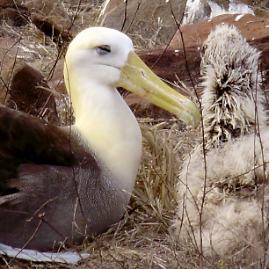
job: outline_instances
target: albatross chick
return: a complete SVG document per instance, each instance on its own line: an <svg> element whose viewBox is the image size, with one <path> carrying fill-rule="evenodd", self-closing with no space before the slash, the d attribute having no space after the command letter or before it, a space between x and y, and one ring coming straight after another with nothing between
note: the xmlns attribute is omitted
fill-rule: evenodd
<svg viewBox="0 0 269 269"><path fill-rule="evenodd" d="M267 253L268 231L268 220L269 191L268 180L269 172L267 163L269 159L269 131L267 127L267 117L264 105L264 97L261 87L261 74L259 70L259 62L260 52L250 46L234 26L220 25L209 35L202 48L202 57L201 68L204 90L202 97L202 111L204 127L204 145L200 145L186 158L177 186L177 198L178 202L177 213L174 223L174 227L179 238L185 242L191 242L210 264L216 267L222 260L225 266L229 267L229 262L233 262L231 266L249 264L258 264Z"/></svg>

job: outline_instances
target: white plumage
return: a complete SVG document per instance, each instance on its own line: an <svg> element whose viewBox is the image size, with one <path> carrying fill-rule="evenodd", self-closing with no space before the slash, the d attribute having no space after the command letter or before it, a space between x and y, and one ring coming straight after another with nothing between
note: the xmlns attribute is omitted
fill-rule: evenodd
<svg viewBox="0 0 269 269"><path fill-rule="evenodd" d="M256 49L252 48L234 27L221 25L209 35L203 46L201 70L204 79L202 101L205 144L197 147L184 162L177 186L177 196L178 204L174 226L177 236L184 242L192 242L201 253L210 261L223 261L227 265L231 260L241 266L245 263L257 265L260 261L265 261L268 223L269 186L267 186L269 153L269 132L267 128L263 94L261 90L261 75L259 71L259 58L260 54Z"/></svg>

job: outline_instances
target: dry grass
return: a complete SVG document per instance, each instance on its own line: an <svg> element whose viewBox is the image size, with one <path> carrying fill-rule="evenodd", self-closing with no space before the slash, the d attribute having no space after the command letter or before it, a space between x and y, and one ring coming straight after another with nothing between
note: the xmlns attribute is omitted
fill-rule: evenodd
<svg viewBox="0 0 269 269"><path fill-rule="evenodd" d="M192 131L180 130L177 122L170 126L169 122L164 122L157 125L150 126L143 123L140 125L143 133L143 156L136 183L128 209L124 217L119 223L87 245L85 249L91 256L86 263L89 268L94 268L98 266L102 268L195 268L196 255L190 259L187 249L180 246L175 242L173 235L170 231L171 222L174 216L174 212L176 204L175 197L175 186L183 155L191 150L197 137L197 133ZM83 268L87 265L83 264L78 268ZM192 258L194 263L191 262Z"/></svg>
<svg viewBox="0 0 269 269"><path fill-rule="evenodd" d="M201 268L199 250L189 242L178 242L170 228L173 219L176 206L176 198L175 187L184 156L188 154L201 140L200 132L188 129L175 120L169 120L156 124L151 123L152 119L138 119L143 133L143 156L134 191L126 213L122 220L107 231L90 242L86 241L76 250L90 253L90 257L76 265L65 265L53 263L37 263L15 260L4 257L0 261L0 269L12 268L16 269L25 268L133 268L154 268L158 269L165 268ZM7 25L1 28L2 35L19 39L20 46L30 47L34 44L39 44L37 52L33 54L30 64L43 72L44 76L49 76L54 67L54 63L57 59L58 52L57 47L49 38L45 36L31 24L27 26L16 29ZM85 1L79 12L77 29L84 28L87 23L86 12L88 7ZM232 262L213 260L208 262L211 268L234 268ZM1 77L8 86L10 81L10 76L14 69L14 60L10 67L11 73L6 73L2 65ZM72 6L68 1L63 1L65 12L71 16L77 11L76 6ZM14 52L14 57L21 56L21 48ZM141 47L146 45L142 42L153 42L142 40ZM6 56L1 55L1 61ZM1 90L6 91L5 85Z"/></svg>
<svg viewBox="0 0 269 269"><path fill-rule="evenodd" d="M143 156L135 188L127 212L121 221L106 232L96 238L91 242L87 242L78 247L78 251L87 252L92 255L86 260L81 262L78 266L46 263L36 263L2 257L0 261L0 268L98 268L194 268L196 255L188 255L189 250L178 245L170 233L170 228L176 206L175 195L175 186L183 155L190 151L197 136L197 132L187 130L176 120L164 121L156 125L152 119L139 119L143 135ZM31 24L18 28L14 28L4 23L2 30L6 36L19 40L18 46L10 57L14 59L8 63L8 72L2 67L1 77L5 83L2 88L2 93L6 96L6 91L20 58L25 59L24 48L33 48L34 53L32 58L26 62L41 71L45 77L50 75L58 55L57 47L50 38L46 36ZM68 15L75 12L77 8L70 6L66 0L63 4ZM84 21L86 5L82 8L78 20ZM1 59L8 61L5 52Z"/></svg>

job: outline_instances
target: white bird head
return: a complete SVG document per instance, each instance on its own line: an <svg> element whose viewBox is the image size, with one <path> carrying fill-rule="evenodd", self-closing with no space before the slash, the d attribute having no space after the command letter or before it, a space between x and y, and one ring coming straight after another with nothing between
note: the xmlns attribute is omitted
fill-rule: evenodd
<svg viewBox="0 0 269 269"><path fill-rule="evenodd" d="M82 88L86 89L85 84L91 83L91 85L100 86L91 88L102 89L104 85L113 91L117 85L135 93L147 99L154 104L174 114L187 123L197 127L200 121L200 113L197 107L187 98L173 90L159 79L143 62L135 53L131 39L124 34L116 30L102 27L93 27L80 32L71 43L68 49L65 60L65 68L64 72L66 85L73 102L74 108L76 111L76 105L74 99L79 95L78 91L83 91ZM72 69L72 73L68 71ZM71 86L76 84L76 87Z"/></svg>

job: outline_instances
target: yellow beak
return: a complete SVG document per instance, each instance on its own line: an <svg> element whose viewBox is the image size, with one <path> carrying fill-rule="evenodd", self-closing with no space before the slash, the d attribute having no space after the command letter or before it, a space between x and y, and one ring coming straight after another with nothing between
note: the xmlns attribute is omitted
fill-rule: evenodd
<svg viewBox="0 0 269 269"><path fill-rule="evenodd" d="M200 112L198 108L194 103L184 96L172 89L153 73L137 55L135 52L130 52L128 58L126 65L122 69L121 77L117 85L118 86L130 91L146 99L157 106L162 108L168 111L176 116L186 123L191 125L195 127L195 128L199 125L201 118Z"/></svg>

